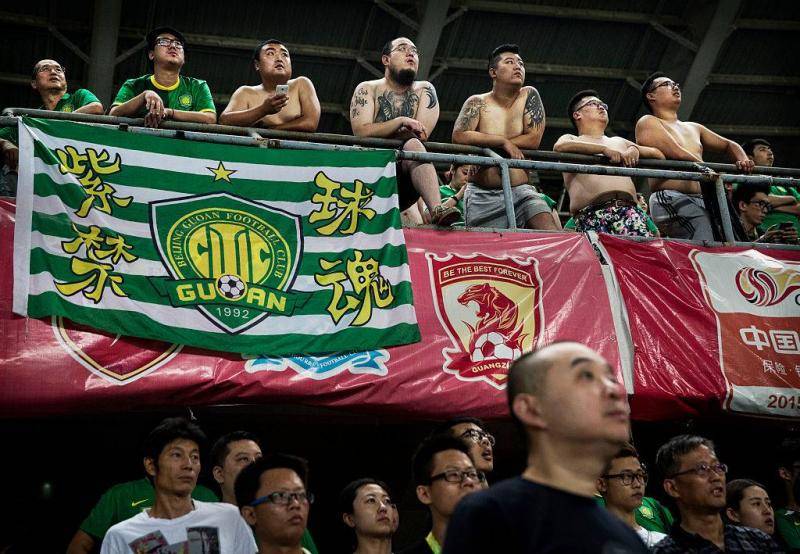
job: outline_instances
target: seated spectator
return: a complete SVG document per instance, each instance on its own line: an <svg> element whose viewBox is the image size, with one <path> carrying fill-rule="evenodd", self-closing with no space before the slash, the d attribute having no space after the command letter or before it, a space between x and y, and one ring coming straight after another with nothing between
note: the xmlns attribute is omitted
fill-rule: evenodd
<svg viewBox="0 0 800 554"><path fill-rule="evenodd" d="M663 490L676 504L680 515L678 524L673 527L668 536L654 547L653 552L658 554L696 552L715 552L722 551L734 553L751 552L783 552L769 535L760 530L723 523L721 513L726 504L725 481L727 466L718 461L713 442L702 437L689 435L681 435L673 438L658 449L656 463L659 472L663 477Z"/></svg>
<svg viewBox="0 0 800 554"><path fill-rule="evenodd" d="M213 547L220 552L251 554L257 549L252 534L234 506L223 503L207 503L192 499L191 494L195 488L200 469L201 447L207 439L198 426L182 418L167 418L151 431L145 442L144 466L149 476L153 479L155 498L152 507L127 520L112 526L106 534L101 547L101 554L157 551L160 547L173 552L185 552L194 551L211 552Z"/></svg>
<svg viewBox="0 0 800 554"><path fill-rule="evenodd" d="M403 36L385 43L381 59L384 69L384 78L360 83L356 88L351 101L350 120L353 134L360 137L394 138L403 140L403 151L426 152L423 142L428 139L438 121L440 108L434 86L426 81L415 81L419 61L417 49L413 42ZM446 207L442 205L437 176L433 164L403 160L397 163L397 180L400 210L404 211L415 203L421 196L430 214L431 223L447 228L459 219L459 211L453 207Z"/></svg>
<svg viewBox="0 0 800 554"><path fill-rule="evenodd" d="M628 235L654 237L648 226L648 215L639 207L635 185L631 178L618 176L564 173L563 178L570 200L570 211L575 219L575 229L579 232L593 231L619 235ZM583 90L574 95L568 105L568 115L579 136L569 134L562 135L554 145L554 151L590 155L603 155L613 162L629 167L637 166L640 157L663 159L664 155L658 149L637 145L620 137L606 137L605 131L609 121L607 105L600 100L595 90Z"/></svg>
<svg viewBox="0 0 800 554"><path fill-rule="evenodd" d="M533 86L525 86L525 68L517 45L505 44L494 49L489 59L488 73L492 81L492 90L482 94L474 95L466 100L455 123L452 135L453 143L501 149L512 159L525 159L520 149L538 149L545 127L545 111L538 92ZM466 226L508 228L500 168L495 166L479 168L473 182L467 185L464 195ZM517 226L523 228L555 230L559 228L553 219L550 208L540 194L528 182L528 171L521 169L509 169Z"/></svg>
<svg viewBox="0 0 800 554"><path fill-rule="evenodd" d="M463 196L466 185L477 170L476 166L465 164L457 164L453 163L443 176L448 183L439 187L444 206L457 208L461 217L452 225L460 228L464 226L464 219ZM426 223L430 223L430 217L424 218Z"/></svg>
<svg viewBox="0 0 800 554"><path fill-rule="evenodd" d="M606 471L597 483L598 490L605 501L606 508L628 525L637 533L648 548L652 547L661 540L666 537L665 533L648 529L640 525L637 520L638 510L643 504L644 493L648 478L647 471L641 463L638 454L631 444L622 447L611 461Z"/></svg>
<svg viewBox="0 0 800 554"><path fill-rule="evenodd" d="M469 456L469 450L462 441L448 435L433 435L421 443L413 458L413 475L418 500L429 508L432 519L432 528L425 538L402 551L401 554L439 554L448 531L448 524L456 506L462 498L479 490L480 484L485 478L482 472L476 470Z"/></svg>
<svg viewBox="0 0 800 554"><path fill-rule="evenodd" d="M761 235L758 229L764 219L765 215L771 208L768 198L769 186L765 184L739 183L732 194L732 203L738 214L743 230L748 241L755 242L796 244L798 240L798 235L791 223L777 224L768 229Z"/></svg>
<svg viewBox="0 0 800 554"><path fill-rule="evenodd" d="M348 484L341 492L339 510L345 525L353 530L355 537L353 554L392 554L392 537L396 529L394 522L394 515L396 511L396 505L389 494L387 485L381 481L370 478L362 478Z"/></svg>
<svg viewBox="0 0 800 554"><path fill-rule="evenodd" d="M308 467L306 460L293 456L281 454L274 454L259 459L242 470L236 480L235 486L236 498L243 518L252 527L255 534L260 554L279 552L286 554L310 554L301 544L302 538L306 530L310 506L314 500L313 494L307 491L307 481Z"/></svg>
<svg viewBox="0 0 800 554"><path fill-rule="evenodd" d="M80 88L69 94L66 76L66 68L56 61L51 59L44 59L39 61L34 65L30 84L32 89L40 96L42 104L37 109L70 113L103 114L104 108L96 96L90 90ZM2 127L0 131L0 150L2 154L2 162L10 169L16 171L18 162L18 133L16 127Z"/></svg>
<svg viewBox="0 0 800 554"><path fill-rule="evenodd" d="M764 487L757 482L747 479L738 479L728 483L726 487L726 506L725 515L730 522L746 527L758 529L771 536L775 533L774 513L769 495Z"/></svg>
<svg viewBox="0 0 800 554"><path fill-rule="evenodd" d="M783 186L770 186L768 199L773 209L765 217L762 223L762 228L768 228L774 225L789 222L800 234L800 189ZM770 167L774 166L774 155L769 142L763 139L758 138L744 142L742 147L747 155L757 166Z"/></svg>
<svg viewBox="0 0 800 554"><path fill-rule="evenodd" d="M681 101L681 86L661 72L651 74L641 87L642 102L649 113L637 121L635 132L637 144L658 149L669 159L696 162L703 162L702 154L705 150L724 152L739 170L749 174L754 165L738 144L717 134L698 123L680 121L677 117ZM712 185L702 190L700 183L695 181L650 178L649 183L653 193L650 197L650 214L664 237L698 240L722 240L721 234L715 231L716 223L712 225L712 216L718 221L719 213Z"/></svg>
<svg viewBox="0 0 800 554"><path fill-rule="evenodd" d="M434 429L433 434L448 433L460 440L469 448L469 455L476 469L486 474L491 473L494 468L493 448L495 444L495 438L485 430L485 425L483 421L477 418L463 416L453 418L441 424Z"/></svg>
<svg viewBox="0 0 800 554"><path fill-rule="evenodd" d="M784 487L785 504L775 512L776 527L779 535L791 551L800 550L800 501L800 497L796 490L800 485L800 442L800 438L789 437L783 440L778 449L778 463L777 474Z"/></svg>
<svg viewBox="0 0 800 554"><path fill-rule="evenodd" d="M237 88L219 119L220 124L242 126L260 126L269 129L310 132L316 131L319 122L321 110L313 83L306 77L302 76L292 79L292 64L289 52L286 46L278 40L268 39L260 44L253 53L253 64L261 80L260 84L252 86L245 85ZM287 94L276 92L277 85L289 85Z"/></svg>
<svg viewBox="0 0 800 554"><path fill-rule="evenodd" d="M596 482L609 462L630 435L629 413L624 386L617 380L615 369L598 354L584 345L571 342L558 342L524 355L514 362L509 370L507 390L509 408L513 419L523 433L528 452L526 470L519 476L502 482L461 500L451 520L444 548L444 554L562 552L600 553L605 552L645 553L647 549L634 531L595 502Z"/></svg>
<svg viewBox="0 0 800 554"><path fill-rule="evenodd" d="M131 518L154 505L155 491L151 476L148 474L142 479L117 484L108 489L81 524L67 547L67 554L87 554L94 551L96 545L102 543L104 536L110 527L120 522ZM197 485L191 493L192 498L205 502L219 502L217 496L210 490L202 485Z"/></svg>
<svg viewBox="0 0 800 554"><path fill-rule="evenodd" d="M109 114L120 117L144 117L146 126L157 127L165 120L202 123L217 123L216 110L211 93L206 81L181 75L181 70L185 62L185 53L186 41L180 32L170 27L160 27L149 32L146 38L149 51L148 56L153 64L153 73L125 81L116 96Z"/></svg>

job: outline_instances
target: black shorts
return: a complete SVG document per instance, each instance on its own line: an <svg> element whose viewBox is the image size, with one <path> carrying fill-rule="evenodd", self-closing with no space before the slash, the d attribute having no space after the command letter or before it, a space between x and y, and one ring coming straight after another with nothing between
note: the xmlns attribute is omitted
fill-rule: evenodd
<svg viewBox="0 0 800 554"><path fill-rule="evenodd" d="M404 211L416 203L420 195L412 183L410 172L406 172L402 170L401 163L398 162L396 168L397 174L396 174L398 194L398 199L400 211Z"/></svg>

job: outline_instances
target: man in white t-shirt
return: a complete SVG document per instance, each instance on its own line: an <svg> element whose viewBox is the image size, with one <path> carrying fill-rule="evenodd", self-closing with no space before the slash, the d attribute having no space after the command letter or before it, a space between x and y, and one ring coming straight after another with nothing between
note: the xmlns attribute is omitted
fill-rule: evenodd
<svg viewBox="0 0 800 554"><path fill-rule="evenodd" d="M611 461L603 475L597 481L598 492L603 496L607 509L636 531L648 548L652 547L667 536L663 533L643 528L636 520L636 510L641 506L644 496L648 475L639 458L638 454L631 444L625 444Z"/></svg>
<svg viewBox="0 0 800 554"><path fill-rule="evenodd" d="M148 436L144 448L144 467L154 484L155 496L153 507L111 527L103 540L101 554L145 553L150 554L164 554L176 552L202 552L212 554L254 554L257 550L252 534L234 506L228 504L200 502L191 498L200 470L200 447L207 439L199 427L183 418L168 418L161 422Z"/></svg>

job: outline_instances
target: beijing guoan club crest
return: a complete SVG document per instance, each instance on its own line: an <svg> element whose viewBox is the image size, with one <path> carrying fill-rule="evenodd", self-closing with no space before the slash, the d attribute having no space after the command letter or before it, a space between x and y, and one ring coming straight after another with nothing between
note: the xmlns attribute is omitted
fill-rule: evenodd
<svg viewBox="0 0 800 554"><path fill-rule="evenodd" d="M151 203L152 232L162 261L173 278L152 277L151 282L160 295L167 296L174 307L195 307L216 326L231 334L239 333L257 324L271 313L289 315L307 300L307 294L291 292L302 250L302 236L299 216L250 200L227 193L219 193Z"/></svg>
<svg viewBox="0 0 800 554"><path fill-rule="evenodd" d="M511 363L525 352L531 351L539 341L543 319L541 300L542 283L538 273L538 263L536 259L495 258L477 254L467 257L450 254L442 258L428 252L427 257L436 312L452 343L452 348L442 349L445 360L443 370L465 381L484 381L499 389L505 388Z"/></svg>

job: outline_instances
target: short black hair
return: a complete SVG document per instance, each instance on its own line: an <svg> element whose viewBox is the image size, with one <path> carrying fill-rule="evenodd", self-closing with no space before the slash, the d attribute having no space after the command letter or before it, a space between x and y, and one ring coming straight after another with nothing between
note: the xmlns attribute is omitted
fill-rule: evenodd
<svg viewBox="0 0 800 554"><path fill-rule="evenodd" d="M754 150L757 145L762 145L771 148L771 144L767 140L760 138L754 138L756 139L751 139L742 143L741 145L746 154L750 156L754 155Z"/></svg>
<svg viewBox="0 0 800 554"><path fill-rule="evenodd" d="M185 48L186 44L185 38L182 33L173 27L166 26L162 26L153 29L146 35L146 39L148 50L154 50L156 40L160 34L167 33L171 34L177 38Z"/></svg>
<svg viewBox="0 0 800 554"><path fill-rule="evenodd" d="M704 446L715 452L714 443L709 439L700 436L684 434L672 438L658 449L655 464L660 476L665 479L678 472L680 468L680 458L684 456L699 447Z"/></svg>
<svg viewBox="0 0 800 554"><path fill-rule="evenodd" d="M152 460L157 467L158 463L158 458L168 444L177 439L184 439L194 441L202 451L207 441L207 437L200 427L194 423L183 417L171 417L163 420L149 433L144 442L143 447L143 456Z"/></svg>
<svg viewBox="0 0 800 554"><path fill-rule="evenodd" d="M257 436L247 431L238 430L226 434L219 437L213 445L210 453L212 467L224 465L224 461L230 452L229 443L244 440L250 440L261 446L260 442Z"/></svg>
<svg viewBox="0 0 800 554"><path fill-rule="evenodd" d="M633 457L640 461L641 465L641 459L637 451L634 446L630 443L626 441L620 448L608 463L605 468L603 472L604 477L609 471L611 467L614 460L622 458Z"/></svg>
<svg viewBox="0 0 800 554"><path fill-rule="evenodd" d="M489 61L488 66L489 69L496 69L501 54L506 53L511 53L519 55L519 46L515 44L506 43L500 45L493 49L489 57Z"/></svg>
<svg viewBox="0 0 800 554"><path fill-rule="evenodd" d="M800 437L788 437L783 439L777 450L777 454L778 468L782 467L791 470L793 469L794 464L800 462Z"/></svg>
<svg viewBox="0 0 800 554"><path fill-rule="evenodd" d="M756 486L766 490L764 486L754 480L748 479L737 479L727 483L726 488L726 507L731 508L736 511L741 510L741 502L743 498L744 492L748 487Z"/></svg>
<svg viewBox="0 0 800 554"><path fill-rule="evenodd" d="M294 471L307 488L308 468L308 461L296 456L277 453L260 458L244 468L236 478L234 488L237 505L241 507L248 505L256 499L256 495L260 485L260 479L263 473L269 470L281 468Z"/></svg>
<svg viewBox="0 0 800 554"><path fill-rule="evenodd" d="M424 440L418 447L413 457L412 464L414 485L431 485L431 474L433 470L433 457L440 452L451 450L456 450L463 453L469 458L469 449L462 441L454 437L450 434L440 434L430 436Z"/></svg>
<svg viewBox="0 0 800 554"><path fill-rule="evenodd" d="M434 435L452 433L451 428L459 424L466 423L471 423L476 425L483 430L485 429L485 425L483 421L477 418L469 416L459 416L447 420L437 425L433 430L431 434Z"/></svg>
<svg viewBox="0 0 800 554"><path fill-rule="evenodd" d="M385 43L381 51L381 56L387 56L391 54L392 48L392 44L396 38L395 39L391 39Z"/></svg>
<svg viewBox="0 0 800 554"><path fill-rule="evenodd" d="M280 40L270 38L272 39L267 39L263 41L254 49L253 54L253 61L258 61L261 52L264 47L269 44L278 44L284 46L286 45Z"/></svg>
<svg viewBox="0 0 800 554"><path fill-rule="evenodd" d="M658 71L649 75L642 85L640 90L642 102L646 110L650 113L652 113L652 109L649 103L646 95L650 92L653 85L653 81L656 79L667 76L665 73Z"/></svg>
<svg viewBox="0 0 800 554"><path fill-rule="evenodd" d="M568 116L574 128L577 130L577 125L573 115L575 111L575 107L580 103L582 99L587 97L594 96L599 98L598 92L592 89L586 89L578 92L571 98L568 104Z"/></svg>
<svg viewBox="0 0 800 554"><path fill-rule="evenodd" d="M342 489L339 496L339 501L338 510L340 514L352 514L354 511L354 503L358 489L366 485L374 484L379 486L384 489L391 498L391 491L386 483L378 479L367 477L355 480L351 482Z"/></svg>
<svg viewBox="0 0 800 554"><path fill-rule="evenodd" d="M739 202L749 203L755 195L760 192L769 195L770 189L769 185L765 183L739 183L734 190L732 194L731 201L735 210L739 213Z"/></svg>

